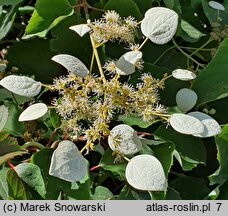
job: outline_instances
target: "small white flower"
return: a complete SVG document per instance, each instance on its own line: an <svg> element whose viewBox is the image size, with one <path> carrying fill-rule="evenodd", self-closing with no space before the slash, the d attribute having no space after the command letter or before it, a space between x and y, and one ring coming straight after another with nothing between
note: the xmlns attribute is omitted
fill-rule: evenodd
<svg viewBox="0 0 228 216"><path fill-rule="evenodd" d="M115 11L107 11L103 17L107 22L111 23L115 23L119 21L120 19L120 15Z"/></svg>

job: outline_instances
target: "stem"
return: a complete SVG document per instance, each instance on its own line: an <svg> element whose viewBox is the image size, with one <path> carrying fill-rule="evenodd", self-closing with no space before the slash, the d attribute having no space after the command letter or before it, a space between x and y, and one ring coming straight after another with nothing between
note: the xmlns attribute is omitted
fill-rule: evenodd
<svg viewBox="0 0 228 216"><path fill-rule="evenodd" d="M95 58L94 52L93 50L93 52L90 66L89 74L91 75L94 62L94 56Z"/></svg>
<svg viewBox="0 0 228 216"><path fill-rule="evenodd" d="M65 200L65 196L64 191L61 190L60 193L60 198L61 196L60 200Z"/></svg>
<svg viewBox="0 0 228 216"><path fill-rule="evenodd" d="M119 73L116 73L113 79L114 81L115 79L115 81L119 79L120 75Z"/></svg>
<svg viewBox="0 0 228 216"><path fill-rule="evenodd" d="M199 48L194 47L190 47L178 46L183 49L193 50L197 50ZM211 51L211 48L207 48L209 49L200 49L200 51Z"/></svg>
<svg viewBox="0 0 228 216"><path fill-rule="evenodd" d="M191 67L190 66L190 63L189 58L185 59L187 60L187 68Z"/></svg>
<svg viewBox="0 0 228 216"><path fill-rule="evenodd" d="M193 58L187 53L182 50L173 38L172 41L175 47L185 56L189 59L191 60L198 65L204 68L205 68L205 66L197 61Z"/></svg>
<svg viewBox="0 0 228 216"><path fill-rule="evenodd" d="M130 162L130 159L123 155L120 156L122 157L128 162Z"/></svg>
<svg viewBox="0 0 228 216"><path fill-rule="evenodd" d="M149 38L148 37L146 38L145 39L137 50L139 51L145 44L148 40Z"/></svg>
<svg viewBox="0 0 228 216"><path fill-rule="evenodd" d="M153 136L153 134L148 132L137 132L137 135L142 136Z"/></svg>
<svg viewBox="0 0 228 216"><path fill-rule="evenodd" d="M153 195L151 191L148 191L148 192L150 196L151 200L155 200L154 199Z"/></svg>
<svg viewBox="0 0 228 216"><path fill-rule="evenodd" d="M104 12L107 11L99 8L96 8L91 6L87 3L88 4L88 8L92 10Z"/></svg>
<svg viewBox="0 0 228 216"><path fill-rule="evenodd" d="M12 164L11 160L8 160L7 162L10 167L14 170L15 170L15 166Z"/></svg>
<svg viewBox="0 0 228 216"><path fill-rule="evenodd" d="M68 136L68 130L69 129L65 128L64 133L63 140L67 140Z"/></svg>
<svg viewBox="0 0 228 216"><path fill-rule="evenodd" d="M93 49L93 50L95 57L98 67L101 77L103 81L103 83L106 83L106 80L102 67L99 56L96 46L94 39L92 35L93 34L90 34L90 38Z"/></svg>
<svg viewBox="0 0 228 216"><path fill-rule="evenodd" d="M19 105L18 101L17 101L15 96L14 93L11 92L12 96L14 100L17 105L18 107Z"/></svg>
<svg viewBox="0 0 228 216"><path fill-rule="evenodd" d="M52 143L51 148L56 149L54 148L58 148L57 147L60 142L60 140L57 140Z"/></svg>
<svg viewBox="0 0 228 216"><path fill-rule="evenodd" d="M97 44L95 48L97 49L101 46L103 45L108 41L104 41L99 44Z"/></svg>
<svg viewBox="0 0 228 216"><path fill-rule="evenodd" d="M42 85L43 86L49 89L50 89L51 85L49 85L41 83Z"/></svg>
<svg viewBox="0 0 228 216"><path fill-rule="evenodd" d="M167 76L164 80L165 81L170 78L174 76L172 75Z"/></svg>
<svg viewBox="0 0 228 216"><path fill-rule="evenodd" d="M87 143L80 151L81 155L84 151L85 150L90 146L90 143Z"/></svg>
<svg viewBox="0 0 228 216"><path fill-rule="evenodd" d="M152 115L164 117L169 117L167 118L171 117L171 115L159 113L153 112L151 112Z"/></svg>
<svg viewBox="0 0 228 216"><path fill-rule="evenodd" d="M205 42L202 46L197 49L192 53L191 53L190 57L191 56L200 51L202 50L200 49L202 49L214 40L210 37L207 42Z"/></svg>
<svg viewBox="0 0 228 216"><path fill-rule="evenodd" d="M3 40L5 41L0 41L0 45L7 43L12 43L12 44L17 42L17 40Z"/></svg>
<svg viewBox="0 0 228 216"><path fill-rule="evenodd" d="M97 165L91 168L90 167L90 171L93 171L101 167L101 165Z"/></svg>
<svg viewBox="0 0 228 216"><path fill-rule="evenodd" d="M84 10L85 14L86 20L90 19L88 11L88 5L87 0L82 0L82 6Z"/></svg>
<svg viewBox="0 0 228 216"><path fill-rule="evenodd" d="M82 0L80 1L79 1L77 5L74 7L78 8L83 7L83 8L87 8L87 12L88 10L89 9L97 11L105 12L105 10L98 8L97 8L90 6L86 0Z"/></svg>
<svg viewBox="0 0 228 216"><path fill-rule="evenodd" d="M55 128L52 133L46 146L46 147L50 147L51 145L51 143L55 134L56 134L57 129Z"/></svg>
<svg viewBox="0 0 228 216"><path fill-rule="evenodd" d="M46 147L41 144L37 142L26 142L23 146L22 144L22 148L35 147L37 149L41 150L45 148Z"/></svg>
<svg viewBox="0 0 228 216"><path fill-rule="evenodd" d="M157 58L153 64L155 64L153 65L157 64L158 61L169 51L174 48L176 47L174 46L171 47L166 50Z"/></svg>

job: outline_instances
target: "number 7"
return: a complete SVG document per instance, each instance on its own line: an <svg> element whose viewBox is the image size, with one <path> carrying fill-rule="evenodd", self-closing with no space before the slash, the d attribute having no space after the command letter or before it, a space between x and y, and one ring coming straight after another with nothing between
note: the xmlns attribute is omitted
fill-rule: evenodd
<svg viewBox="0 0 228 216"><path fill-rule="evenodd" d="M215 203L218 205L217 210L218 211L219 211L222 204L223 203Z"/></svg>

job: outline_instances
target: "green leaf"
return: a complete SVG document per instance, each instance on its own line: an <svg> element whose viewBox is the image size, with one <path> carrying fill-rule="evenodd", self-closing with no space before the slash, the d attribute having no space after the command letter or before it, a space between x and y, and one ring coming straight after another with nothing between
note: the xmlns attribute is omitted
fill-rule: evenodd
<svg viewBox="0 0 228 216"><path fill-rule="evenodd" d="M191 4L189 1L181 1L181 8L182 12L181 15L181 19L183 19L193 26L198 30L201 32L206 34L207 30L204 26L206 24L208 27L208 22L207 18L206 18L202 7L201 0L191 0ZM179 25L179 28L177 33L176 36L180 36L186 41L192 43L194 43L198 41L198 39L194 39L189 36L186 32L182 30L181 25ZM197 45L197 47L200 47L202 45ZM203 54L205 55L205 51Z"/></svg>
<svg viewBox="0 0 228 216"><path fill-rule="evenodd" d="M27 200L27 193L22 181L15 171L11 169L7 172L7 182L9 190L7 199L14 200Z"/></svg>
<svg viewBox="0 0 228 216"><path fill-rule="evenodd" d="M163 0L166 6L167 7L172 9L174 6L175 0Z"/></svg>
<svg viewBox="0 0 228 216"><path fill-rule="evenodd" d="M121 121L130 126L131 126L135 125L140 127L142 128L146 128L152 125L153 124L158 122L160 120L158 120L151 122L147 122L143 121L141 117L140 117L136 114L131 114L127 115L122 115L118 116L118 121Z"/></svg>
<svg viewBox="0 0 228 216"><path fill-rule="evenodd" d="M150 196L148 192L140 191L136 190L128 185L125 185L122 189L120 193L119 194L117 199L120 200L150 200Z"/></svg>
<svg viewBox="0 0 228 216"><path fill-rule="evenodd" d="M31 100L31 98L25 97L18 95L15 94L4 88L1 88L0 90L0 94L1 96L0 101L2 101L2 102L6 100L8 100L13 101L19 105L21 105Z"/></svg>
<svg viewBox="0 0 228 216"><path fill-rule="evenodd" d="M201 33L201 32L189 23L186 21L182 19L181 22L181 27L191 38L196 39L197 39L197 40L206 35L206 34Z"/></svg>
<svg viewBox="0 0 228 216"><path fill-rule="evenodd" d="M15 167L15 170L20 178L28 185L31 187L41 195L41 197L45 198L46 191L44 181L42 177L40 168L37 165L29 163L21 163Z"/></svg>
<svg viewBox="0 0 228 216"><path fill-rule="evenodd" d="M18 73L27 75L34 76L36 81L40 81L44 83L52 83L53 78L64 74L64 70L59 66L54 63L51 58L56 54L50 50L49 45L50 40L34 39L33 40L23 41L18 42L11 46L6 57L9 62L9 67L15 66L19 69Z"/></svg>
<svg viewBox="0 0 228 216"><path fill-rule="evenodd" d="M0 170L0 195L4 200L7 199L8 195L8 191L7 178L7 173L10 169L10 168L3 166L2 167Z"/></svg>
<svg viewBox="0 0 228 216"><path fill-rule="evenodd" d="M91 196L93 200L108 200L112 198L113 196L112 192L107 188L102 186L97 186L95 189L93 196L92 194Z"/></svg>
<svg viewBox="0 0 228 216"><path fill-rule="evenodd" d="M29 21L29 23L26 28L26 32L27 34L36 35L40 37L44 37L46 35L48 27L51 25L52 21L46 22L46 21L43 17L39 16L39 15L36 9L33 12L32 16ZM40 36L41 31L42 33Z"/></svg>
<svg viewBox="0 0 228 216"><path fill-rule="evenodd" d="M32 16L29 21L29 23L26 28L26 33L28 34L32 34L40 32L47 29L58 17L65 16L69 15L72 11L73 9L72 7L67 0L60 0L62 1L56 0L48 0L50 1L42 0L38 0L36 3L35 7L35 11L34 11Z"/></svg>
<svg viewBox="0 0 228 216"><path fill-rule="evenodd" d="M140 0L134 0L135 4L136 3L142 14L145 14L146 11L151 8L153 2L158 1L156 0L142 0L144 1ZM161 0L157 0L159 1Z"/></svg>
<svg viewBox="0 0 228 216"><path fill-rule="evenodd" d="M168 187L166 198L168 200L181 200L182 199L179 193L179 192L172 188Z"/></svg>
<svg viewBox="0 0 228 216"><path fill-rule="evenodd" d="M12 9L7 12L6 11L6 16L3 11L3 7L1 5L0 7L0 40L1 40L7 35L11 28L13 24L14 20L14 16L15 10L12 10Z"/></svg>
<svg viewBox="0 0 228 216"><path fill-rule="evenodd" d="M204 179L200 178L193 177L187 176L177 177L174 181L173 180L170 184L171 187L176 190L183 199L192 200L200 200L205 199L210 192L210 191L207 184L205 183Z"/></svg>
<svg viewBox="0 0 228 216"><path fill-rule="evenodd" d="M78 0L68 0L68 2L72 5L70 6L75 6L78 2Z"/></svg>
<svg viewBox="0 0 228 216"><path fill-rule="evenodd" d="M9 115L6 123L4 127L3 131L10 134L14 136L23 136L24 132L24 125L23 123L18 121L19 116L21 112L17 105L11 102L9 102L5 103L5 106L8 107L9 113Z"/></svg>
<svg viewBox="0 0 228 216"><path fill-rule="evenodd" d="M175 148L179 153L182 159L194 165L195 166L200 163L205 163L206 161L206 150L204 145L202 139L188 135L180 134L170 127L166 128L165 126L161 126L155 133L156 138L160 140L164 140L172 142L175 144ZM185 170L189 170L189 168L193 168L193 166L189 167L184 165L189 165L184 163L183 162L182 167Z"/></svg>
<svg viewBox="0 0 228 216"><path fill-rule="evenodd" d="M228 109L224 109L224 107L228 107L228 97L224 97L226 98L218 99L218 100L207 103L205 108L208 110L209 114L212 117L218 122L219 122L220 125L225 124L228 122ZM214 110L215 113L213 113ZM213 114L211 114L212 111Z"/></svg>
<svg viewBox="0 0 228 216"><path fill-rule="evenodd" d="M1 0L0 5L0 6L5 5L7 6L12 5L16 5L24 1L22 0Z"/></svg>
<svg viewBox="0 0 228 216"><path fill-rule="evenodd" d="M128 165L124 162L125 163L114 163L115 158L112 155L112 151L111 149L107 149L105 153L103 155L100 161L99 166L100 166L104 169L112 172L115 174L118 174L121 178L125 178L125 173L126 165Z"/></svg>
<svg viewBox="0 0 228 216"><path fill-rule="evenodd" d="M217 198L215 199L220 200L228 200L228 180L226 180L219 188L219 194Z"/></svg>
<svg viewBox="0 0 228 216"><path fill-rule="evenodd" d="M154 153L154 155L161 163L163 167L166 177L167 178L170 171L171 167L173 164L173 158L174 144L172 143L167 142L159 145L155 145L151 146Z"/></svg>
<svg viewBox="0 0 228 216"><path fill-rule="evenodd" d="M20 146L19 146L16 139L12 138L8 138L0 142L0 165L9 160L15 157L16 156L28 153Z"/></svg>
<svg viewBox="0 0 228 216"><path fill-rule="evenodd" d="M55 128L59 128L61 125L61 118L59 114L57 113L55 109L50 109L49 112L50 119L53 127Z"/></svg>
<svg viewBox="0 0 228 216"><path fill-rule="evenodd" d="M227 158L228 150L228 124L226 124L222 129L222 133L217 136L216 136L215 140L217 147L218 153L217 157L220 165L219 169L211 176L210 175L210 180L211 184L217 184L217 183L221 184L228 180L228 162Z"/></svg>
<svg viewBox="0 0 228 216"><path fill-rule="evenodd" d="M135 17L137 20L141 20L143 17L138 7L134 1L132 0L109 0L106 4L104 8L106 10L113 10L117 11L120 15L120 16L124 17L131 16Z"/></svg>
<svg viewBox="0 0 228 216"><path fill-rule="evenodd" d="M180 0L163 0L166 6L167 7L174 10L175 11L179 14L181 14L181 5L179 1Z"/></svg>
<svg viewBox="0 0 228 216"><path fill-rule="evenodd" d="M9 32L10 31L13 24L14 23L15 15L20 4L23 0L14 0L16 1L10 0L11 1L6 0L2 0L0 3L0 40L2 40ZM4 5L9 6L11 6L6 8L3 7Z"/></svg>
<svg viewBox="0 0 228 216"><path fill-rule="evenodd" d="M197 100L198 105L199 105L212 101L223 98L228 96L228 81L227 76L228 64L226 56L228 55L228 38L221 43L215 56L212 61L208 64L207 68L200 73L198 77L194 81L192 89L197 93L198 97L198 102Z"/></svg>
<svg viewBox="0 0 228 216"><path fill-rule="evenodd" d="M9 135L9 134L1 131L0 134L0 142L6 139Z"/></svg>

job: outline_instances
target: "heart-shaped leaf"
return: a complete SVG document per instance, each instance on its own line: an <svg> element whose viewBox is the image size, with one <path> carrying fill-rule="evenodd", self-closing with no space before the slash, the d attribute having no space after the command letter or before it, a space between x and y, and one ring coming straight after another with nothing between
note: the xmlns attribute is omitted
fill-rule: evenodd
<svg viewBox="0 0 228 216"><path fill-rule="evenodd" d="M201 122L201 121L196 118L192 116L178 113L174 114L173 114L170 119L170 124L173 128L175 130L180 133L187 134L192 134L190 135L201 133L204 131L204 126Z"/></svg>
<svg viewBox="0 0 228 216"><path fill-rule="evenodd" d="M142 33L152 41L153 43L158 44L165 44L169 42L172 39L176 32L178 24L178 14L174 11L170 9L162 7L155 7L153 8L152 8L146 12L145 17L142 21L141 26Z"/></svg>
<svg viewBox="0 0 228 216"><path fill-rule="evenodd" d="M135 72L135 65L138 61L142 59L142 52L138 51L129 51L120 57L116 63L117 71L119 74L123 75L127 75L131 74Z"/></svg>
<svg viewBox="0 0 228 216"><path fill-rule="evenodd" d="M60 64L65 67L68 71L80 77L86 77L89 73L89 72L86 66L77 58L73 56L66 54L61 54L57 55L56 54L53 58L52 56L52 60Z"/></svg>
<svg viewBox="0 0 228 216"><path fill-rule="evenodd" d="M35 104L34 104L28 107L21 113L19 117L19 121L29 121L37 119L41 117L47 113L48 109L49 108L45 105L47 104L41 103L37 103Z"/></svg>
<svg viewBox="0 0 228 216"><path fill-rule="evenodd" d="M188 70L182 69L177 69L172 72L172 76L177 79L184 81L187 81L192 80L196 78L196 75L192 72Z"/></svg>
<svg viewBox="0 0 228 216"><path fill-rule="evenodd" d="M4 78L0 81L0 85L12 92L19 95L29 97L33 97L39 94L39 93L41 89L41 83L36 81L31 78L25 76L21 76L11 75Z"/></svg>
<svg viewBox="0 0 228 216"><path fill-rule="evenodd" d="M133 157L127 165L125 174L128 182L131 186L139 190L158 191L162 191L166 190L167 186L167 184L164 171L162 166L159 160L153 156L144 154L145 155L140 155Z"/></svg>
<svg viewBox="0 0 228 216"><path fill-rule="evenodd" d="M44 198L46 191L44 181L42 177L40 168L37 165L29 163L21 163L15 167L15 170L20 178L27 184L35 190Z"/></svg>
<svg viewBox="0 0 228 216"><path fill-rule="evenodd" d="M211 8L218 10L224 11L225 9L225 8L221 3L214 1L209 1L208 3Z"/></svg>
<svg viewBox="0 0 228 216"><path fill-rule="evenodd" d="M187 114L190 116L192 116L196 118L201 121L204 126L204 128L203 132L199 133L192 134L195 136L198 137L209 137L217 135L220 133L221 133L221 128L217 121L213 119L213 118L208 115L204 113L198 112L192 112Z"/></svg>
<svg viewBox="0 0 228 216"><path fill-rule="evenodd" d="M3 105L1 106L0 107L0 131L3 129L7 121L8 117L8 108Z"/></svg>
<svg viewBox="0 0 228 216"><path fill-rule="evenodd" d="M176 102L178 107L182 112L186 112L192 109L195 105L197 101L197 95L193 90L185 88L181 89L177 92L176 97Z"/></svg>
<svg viewBox="0 0 228 216"><path fill-rule="evenodd" d="M70 182L79 181L86 175L87 168L87 164L85 158L82 156L77 147L73 142L66 140L60 142L57 148L53 153L49 170L49 174L51 175Z"/></svg>
<svg viewBox="0 0 228 216"><path fill-rule="evenodd" d="M142 149L142 145L141 141L137 135L136 131L131 127L127 125L123 124L121 124L116 126L112 129L108 138L108 143L110 147L113 151L117 151L125 155L130 155L136 153Z"/></svg>
<svg viewBox="0 0 228 216"><path fill-rule="evenodd" d="M83 36L91 30L91 29L88 25L84 24L78 24L80 25L75 25L70 27L70 29L74 31L80 35L82 37Z"/></svg>

